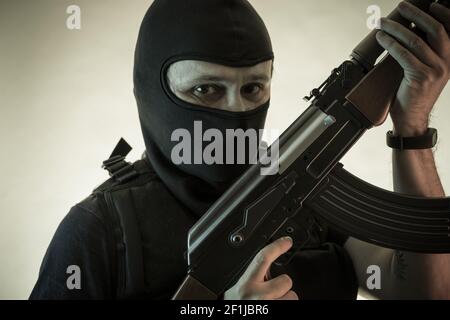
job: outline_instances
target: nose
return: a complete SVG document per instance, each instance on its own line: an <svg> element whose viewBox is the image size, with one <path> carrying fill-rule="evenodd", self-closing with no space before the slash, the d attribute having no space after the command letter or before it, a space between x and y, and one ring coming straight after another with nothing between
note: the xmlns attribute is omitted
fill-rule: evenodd
<svg viewBox="0 0 450 320"><path fill-rule="evenodd" d="M241 93L240 88L233 88L233 90L229 90L227 96L227 110L234 112L243 112L248 111L249 108L248 104L242 96Z"/></svg>

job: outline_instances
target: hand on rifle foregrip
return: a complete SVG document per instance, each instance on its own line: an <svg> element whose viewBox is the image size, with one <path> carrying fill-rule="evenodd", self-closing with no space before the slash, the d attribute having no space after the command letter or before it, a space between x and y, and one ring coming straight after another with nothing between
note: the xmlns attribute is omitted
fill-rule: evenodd
<svg viewBox="0 0 450 320"><path fill-rule="evenodd" d="M268 274L272 263L289 250L292 246L292 238L286 237L278 240L268 245L257 254L237 283L225 293L224 300L298 300L297 294L291 290L293 284L291 278L287 275L281 275L273 279L267 279L266 275Z"/></svg>

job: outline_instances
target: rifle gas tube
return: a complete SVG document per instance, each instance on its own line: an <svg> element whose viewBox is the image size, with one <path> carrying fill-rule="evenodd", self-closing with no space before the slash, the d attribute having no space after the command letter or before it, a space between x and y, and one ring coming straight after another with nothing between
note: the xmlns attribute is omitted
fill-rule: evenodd
<svg viewBox="0 0 450 320"><path fill-rule="evenodd" d="M279 174L268 176L261 175L261 163L252 166L208 211L190 231L188 239L188 276L173 299L216 299L236 282L257 253L272 240L289 234L295 241L291 255L301 248L318 246L324 239L323 225L329 225L352 237L386 247L424 253L450 253L450 198L430 199L405 196L386 191L370 185L345 171L339 161L367 130L384 122L388 115L389 109L403 76L403 71L393 58L388 55L379 63L374 65L384 51L378 44L373 30L353 51L350 59L334 70L322 86L311 93L307 100L313 100L311 105L279 138ZM409 0L415 5L427 12L432 0ZM408 27L408 22L395 11L389 17ZM449 1L439 1L447 6Z"/></svg>

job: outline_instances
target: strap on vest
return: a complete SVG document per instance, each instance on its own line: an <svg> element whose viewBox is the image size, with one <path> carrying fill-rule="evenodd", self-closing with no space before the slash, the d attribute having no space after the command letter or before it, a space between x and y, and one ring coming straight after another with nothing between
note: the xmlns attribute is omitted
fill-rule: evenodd
<svg viewBox="0 0 450 320"><path fill-rule="evenodd" d="M120 183L125 183L138 176L138 174L131 163L124 161L126 157L132 149L132 148L122 137L117 144L109 158L103 162L102 168L108 171L110 176L116 181Z"/></svg>

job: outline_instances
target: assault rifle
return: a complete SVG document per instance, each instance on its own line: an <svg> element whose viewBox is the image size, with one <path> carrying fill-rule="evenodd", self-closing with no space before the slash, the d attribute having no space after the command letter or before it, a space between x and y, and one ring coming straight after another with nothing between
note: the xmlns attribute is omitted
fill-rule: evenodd
<svg viewBox="0 0 450 320"><path fill-rule="evenodd" d="M252 166L208 211L189 232L187 258L190 272L173 299L216 299L236 282L257 253L270 242L286 235L292 236L294 243L290 255L303 248L320 244L322 238L316 227L323 222L349 236L384 247L422 253L450 253L450 198L424 198L401 195L380 189L361 180L346 171L339 161L367 130L383 124L387 117L393 100L403 77L403 70L391 56L387 55L378 63L384 51L375 39L375 29L352 52L351 59L334 69L330 77L308 97L313 103L279 138L279 170L277 175L260 175L261 163ZM408 0L426 12L433 0ZM413 27L395 10L388 17L407 26ZM449 1L439 1L448 7ZM289 262L289 253L284 259Z"/></svg>

